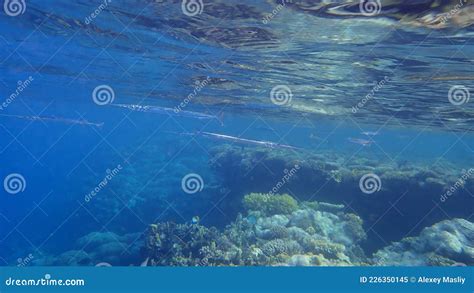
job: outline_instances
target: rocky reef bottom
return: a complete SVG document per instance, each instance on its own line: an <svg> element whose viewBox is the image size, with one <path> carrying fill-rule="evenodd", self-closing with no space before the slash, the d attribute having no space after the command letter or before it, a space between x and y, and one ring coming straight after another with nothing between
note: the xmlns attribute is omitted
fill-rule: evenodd
<svg viewBox="0 0 474 293"><path fill-rule="evenodd" d="M94 232L77 239L74 248L59 255L43 254L32 261L32 265L100 266L104 265L123 266L137 265L146 266L455 266L474 265L474 223L460 218L441 221L429 227L424 228L417 237L408 237L384 247L369 255L363 248L364 241L368 241L363 225L363 220L357 215L347 211L346 206L314 201L298 202L288 194L275 194L251 193L244 196L242 204L244 210L236 219L224 228L202 226L197 218L190 223L160 222L150 225L145 233L135 233L120 235L110 232Z"/></svg>
<svg viewBox="0 0 474 293"><path fill-rule="evenodd" d="M289 195L274 195L254 193L244 196L243 205L246 209L245 215L239 215L236 220L222 230L203 226L198 223L175 224L170 221L151 225L146 236L144 251L145 265L156 266L245 266L253 265L262 266L332 266L399 265L403 266L420 265L474 265L474 224L464 219L446 220L424 229L419 236L406 238L380 250L368 257L360 245L367 237L360 217L352 213L346 213L344 206L318 202L306 202L298 203Z"/></svg>

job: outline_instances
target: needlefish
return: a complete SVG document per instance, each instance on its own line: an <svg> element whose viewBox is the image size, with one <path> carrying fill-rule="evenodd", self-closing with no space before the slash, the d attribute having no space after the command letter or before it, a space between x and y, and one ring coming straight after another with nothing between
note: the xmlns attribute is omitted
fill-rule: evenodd
<svg viewBox="0 0 474 293"><path fill-rule="evenodd" d="M116 107L125 108L134 111L150 113L165 114L172 116L182 117L203 120L216 120L223 125L222 118L217 116L203 113L199 112L187 111L174 108L170 108L157 106L144 105L126 104L112 104L110 105Z"/></svg>
<svg viewBox="0 0 474 293"><path fill-rule="evenodd" d="M54 122L79 125L97 127L101 127L105 124L103 122L99 123L90 122L86 120L80 120L50 116L36 116L16 115L4 114L0 114L1 117L6 117L33 121Z"/></svg>
<svg viewBox="0 0 474 293"><path fill-rule="evenodd" d="M301 149L301 148L289 145L274 142L257 140L247 139L228 135L209 132L197 132L193 133L189 133L191 134L203 136L208 138L222 140L227 141L238 144L245 145L253 145L267 147L271 148L292 149L296 149L294 150Z"/></svg>

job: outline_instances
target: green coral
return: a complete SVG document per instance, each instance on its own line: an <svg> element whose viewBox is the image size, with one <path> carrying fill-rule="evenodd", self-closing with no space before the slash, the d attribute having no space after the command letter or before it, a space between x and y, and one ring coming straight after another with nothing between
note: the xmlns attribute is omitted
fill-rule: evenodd
<svg viewBox="0 0 474 293"><path fill-rule="evenodd" d="M294 198L287 194L278 195L274 195L259 193L250 193L244 197L243 202L244 206L247 210L254 211L258 211L267 216L275 215L280 214L290 214L298 209L298 203Z"/></svg>

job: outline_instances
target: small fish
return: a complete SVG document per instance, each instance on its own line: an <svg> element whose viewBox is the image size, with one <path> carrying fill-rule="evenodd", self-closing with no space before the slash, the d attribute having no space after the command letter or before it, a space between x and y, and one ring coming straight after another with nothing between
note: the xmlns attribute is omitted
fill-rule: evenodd
<svg viewBox="0 0 474 293"><path fill-rule="evenodd" d="M379 134L379 132L377 131L373 132L375 131L365 131L360 133L367 136L375 136Z"/></svg>
<svg viewBox="0 0 474 293"><path fill-rule="evenodd" d="M200 221L200 217L199 216L196 216L192 217L192 223L195 224L199 224Z"/></svg>
<svg viewBox="0 0 474 293"><path fill-rule="evenodd" d="M357 138L348 138L347 140L352 143L361 145L365 147L368 146L372 146L370 145L374 142L371 140L369 140Z"/></svg>
<svg viewBox="0 0 474 293"><path fill-rule="evenodd" d="M28 116L18 115L0 114L0 116L33 121L54 122L56 122L68 124L73 124L89 126L97 127L101 127L105 124L103 123L96 123L90 122L86 120L77 120L73 119L65 118L50 116Z"/></svg>
<svg viewBox="0 0 474 293"><path fill-rule="evenodd" d="M187 111L174 108L161 107L157 106L142 105L126 104L112 104L110 105L116 107L125 108L134 111L150 113L165 114L172 116L190 118L202 120L216 120L223 125L222 115L218 117L218 116L197 112Z"/></svg>

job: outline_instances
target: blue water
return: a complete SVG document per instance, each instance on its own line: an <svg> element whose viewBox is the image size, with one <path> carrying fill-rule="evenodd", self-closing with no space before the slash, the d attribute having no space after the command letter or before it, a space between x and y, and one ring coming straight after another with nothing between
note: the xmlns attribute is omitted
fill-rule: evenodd
<svg viewBox="0 0 474 293"><path fill-rule="evenodd" d="M190 222L193 216L200 216L204 225L223 227L235 218L236 210L223 210L219 192L227 188L210 164L212 147L227 145L230 141L185 135L204 131L255 140L276 142L297 147L299 157L329 153L350 161L362 156L381 163L393 162L424 165L428 169L446 164L453 174L472 167L474 160L474 104L472 100L457 107L448 101L448 91L454 84L474 88L472 63L474 59L473 29L469 22L438 29L383 14L375 17L358 17L334 15L325 10L309 10L294 6L285 7L267 24L262 24L261 15L272 11L275 3L240 3L236 1L215 1L205 4L202 14L192 18L183 14L180 1L112 1L87 25L84 20L103 2L83 0L79 1L27 1L25 13L16 17L0 15L0 103L17 90L18 81L33 80L0 114L47 117L52 119L0 116L0 178L16 172L24 177L24 191L13 195L0 190L0 265L15 265L28 255L56 255L73 248L76 239L95 231L123 234L142 233L152 223L159 221ZM216 116L210 120L174 115L141 112L94 103L93 90L102 84L114 89L114 104L136 104L175 108L208 76L210 80L184 110ZM425 226L454 217L473 218L472 191L467 190L466 205L455 205L445 214L441 212L425 225L417 225L422 217L402 219L406 226L412 222L413 229L384 234L387 241L369 237L368 250L374 250L407 234L416 235ZM180 184L184 175L197 172L203 179L206 187L197 196L184 193ZM292 104L280 106L271 102L270 91L277 85L285 85L292 89ZM84 199L110 171L119 165L124 168L89 203ZM357 114L350 110L386 76L391 78ZM350 139L369 139L363 131L378 132L369 147L354 143ZM429 13L406 4L407 14L420 17ZM104 124L100 127L79 124L78 120ZM244 146L241 151L252 150L256 146ZM433 204L430 200L424 203L429 210ZM141 256L131 256L134 262Z"/></svg>

